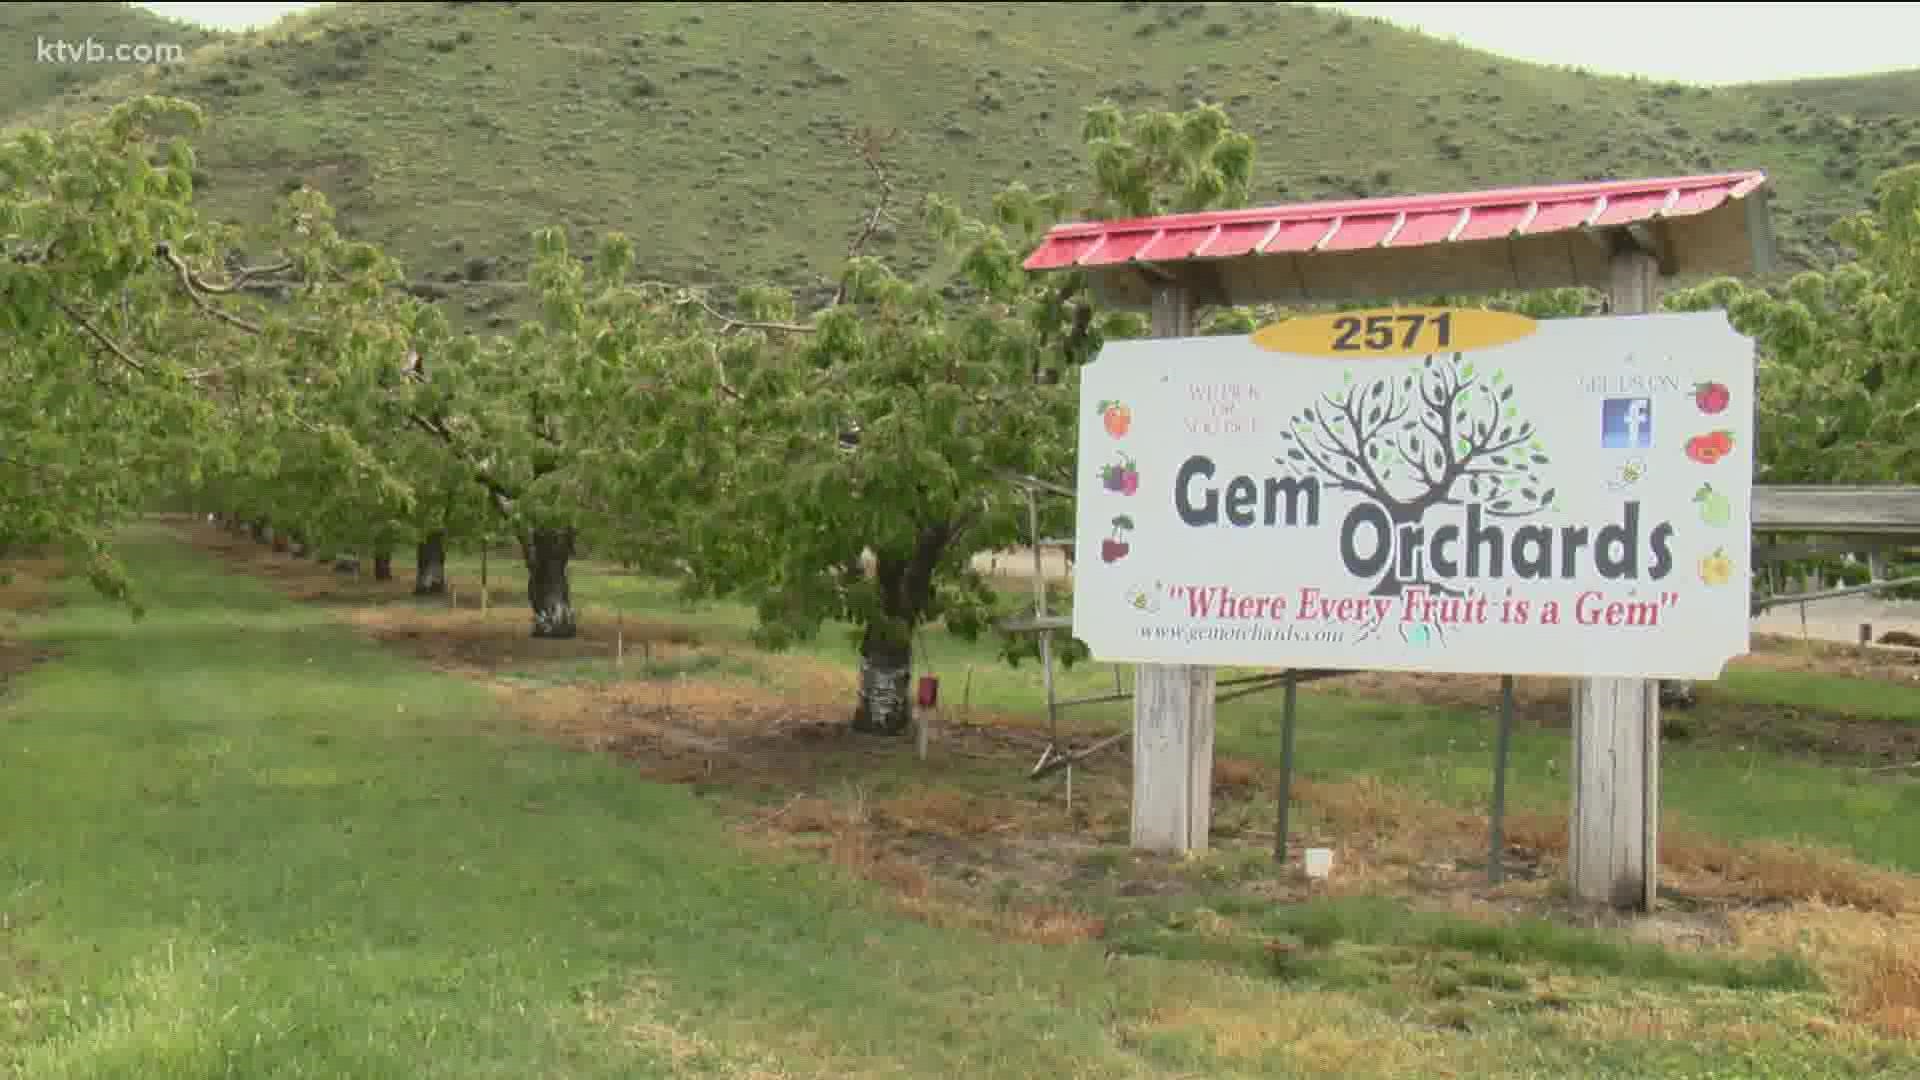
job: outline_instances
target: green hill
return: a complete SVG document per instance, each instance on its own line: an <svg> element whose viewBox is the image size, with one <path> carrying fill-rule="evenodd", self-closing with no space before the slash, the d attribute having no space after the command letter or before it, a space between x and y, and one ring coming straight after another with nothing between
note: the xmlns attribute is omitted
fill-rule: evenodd
<svg viewBox="0 0 1920 1080"><path fill-rule="evenodd" d="M906 212L926 190L945 190L978 206L1007 180L1049 185L1078 178L1080 110L1104 96L1134 108L1217 100L1260 142L1258 200L1281 201L1760 167L1774 175L1781 255L1794 268L1831 255L1826 226L1863 204L1875 173L1920 157L1920 73L1715 90L1616 78L1501 59L1379 23L1308 6L1186 3L1052 4L778 4L417 3L336 5L201 49L186 62L79 89L12 120L46 121L144 89L187 97L208 108L213 122L202 146L201 196L217 213L253 217L303 180L327 192L349 233L380 241L404 259L422 289L478 322L514 313L529 231L556 222L582 235L615 226L635 236L644 274L695 283L760 278L803 286L830 272L874 194L845 136L862 125L900 131L892 152L898 206ZM912 266L930 255L887 234L879 249Z"/></svg>
<svg viewBox="0 0 1920 1080"><path fill-rule="evenodd" d="M42 60L40 46L62 41L78 47L90 37L104 49L119 45L159 47L174 46L189 50L223 38L220 33L166 18L126 3L49 2L0 4L0 42L6 42L6 60L0 63L0 108L11 114L32 110L64 94L128 72L124 64Z"/></svg>

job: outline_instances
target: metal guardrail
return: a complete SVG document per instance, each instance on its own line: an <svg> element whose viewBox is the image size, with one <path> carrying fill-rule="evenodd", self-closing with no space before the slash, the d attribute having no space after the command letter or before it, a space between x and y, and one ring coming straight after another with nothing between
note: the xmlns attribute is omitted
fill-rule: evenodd
<svg viewBox="0 0 1920 1080"><path fill-rule="evenodd" d="M1753 601L1750 607L1751 615L1756 617L1771 608L1796 605L1821 600L1876 591L1920 583L1920 576L1909 577L1869 582L1865 584L1791 595L1770 597Z"/></svg>

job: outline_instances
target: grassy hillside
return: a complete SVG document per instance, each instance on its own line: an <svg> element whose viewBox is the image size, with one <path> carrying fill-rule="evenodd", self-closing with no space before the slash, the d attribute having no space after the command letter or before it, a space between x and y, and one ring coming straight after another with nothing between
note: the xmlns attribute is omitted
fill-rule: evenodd
<svg viewBox="0 0 1920 1080"><path fill-rule="evenodd" d="M188 97L208 107L215 122L202 152L202 195L222 215L258 216L280 193L303 180L328 192L350 232L383 242L404 259L424 290L478 321L512 313L529 231L556 222L583 234L617 226L637 238L645 274L694 282L758 278L803 286L831 270L872 194L844 136L862 124L899 130L893 164L902 208L937 188L979 204L1008 180L1050 185L1078 178L1080 109L1106 96L1132 107L1182 107L1199 98L1220 101L1260 142L1258 199L1270 201L1761 167L1775 176L1782 256L1796 267L1830 254L1825 229L1836 216L1860 207L1876 172L1920 157L1920 75L1713 90L1614 78L1499 59L1369 20L1302 6L1239 4L613 4L420 3L334 6L198 52L186 63L86 88L13 121L53 119L145 89ZM929 258L905 232L880 247L912 265Z"/></svg>
<svg viewBox="0 0 1920 1080"><path fill-rule="evenodd" d="M37 108L67 92L91 86L101 80L127 74L126 68L111 63L39 62L38 44L62 39L77 46L90 37L106 48L116 45L152 46L177 45L190 50L223 37L217 32L162 17L144 9L121 3L48 2L0 4L0 42L5 42L5 59L0 62L0 108L11 114Z"/></svg>

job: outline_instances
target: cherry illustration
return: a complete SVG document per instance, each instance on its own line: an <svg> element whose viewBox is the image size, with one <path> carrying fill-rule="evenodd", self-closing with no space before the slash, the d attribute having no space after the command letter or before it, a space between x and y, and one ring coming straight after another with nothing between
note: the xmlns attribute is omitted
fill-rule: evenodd
<svg viewBox="0 0 1920 1080"><path fill-rule="evenodd" d="M1130 545L1123 539L1125 532L1134 528L1134 523L1130 517L1123 515L1113 518L1113 534L1102 542L1101 555L1103 562L1111 564L1126 556L1130 550Z"/></svg>

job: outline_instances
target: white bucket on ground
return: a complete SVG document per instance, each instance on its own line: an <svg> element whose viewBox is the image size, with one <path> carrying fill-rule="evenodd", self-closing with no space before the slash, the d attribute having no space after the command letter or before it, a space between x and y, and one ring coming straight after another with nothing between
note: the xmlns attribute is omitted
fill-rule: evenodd
<svg viewBox="0 0 1920 1080"><path fill-rule="evenodd" d="M1306 874L1311 879L1326 879L1330 874L1333 861L1333 851L1328 848L1307 848L1303 854L1303 863Z"/></svg>

